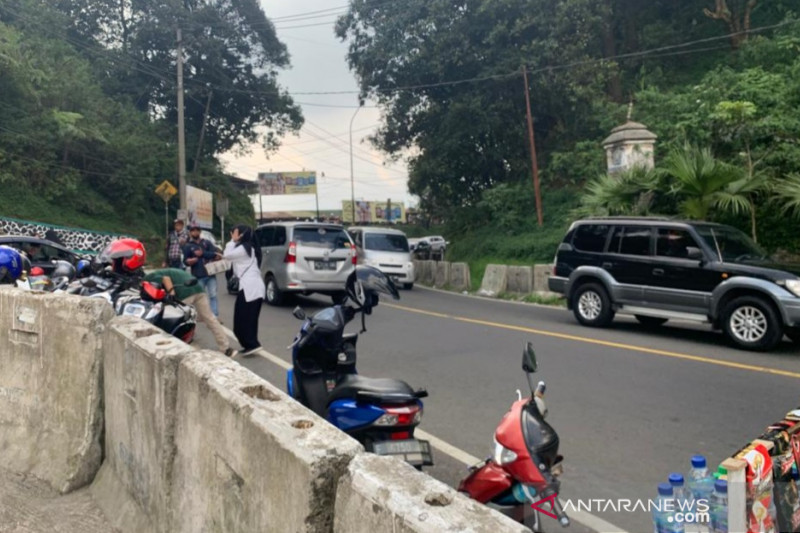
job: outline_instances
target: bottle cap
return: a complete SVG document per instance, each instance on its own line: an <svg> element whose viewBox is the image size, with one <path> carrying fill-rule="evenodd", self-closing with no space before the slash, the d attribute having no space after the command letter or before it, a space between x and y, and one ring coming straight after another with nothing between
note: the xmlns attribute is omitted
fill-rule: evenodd
<svg viewBox="0 0 800 533"><path fill-rule="evenodd" d="M727 480L717 479L714 486L716 492L727 494Z"/></svg>
<svg viewBox="0 0 800 533"><path fill-rule="evenodd" d="M660 483L658 486L658 494L661 496L672 496L673 494L673 490L672 486L668 483Z"/></svg>
<svg viewBox="0 0 800 533"><path fill-rule="evenodd" d="M683 486L684 484L684 478L682 474L680 473L670 473L668 479L669 483L673 486Z"/></svg>
<svg viewBox="0 0 800 533"><path fill-rule="evenodd" d="M707 466L706 459L703 455L694 455L691 459L691 463L694 468L704 468Z"/></svg>

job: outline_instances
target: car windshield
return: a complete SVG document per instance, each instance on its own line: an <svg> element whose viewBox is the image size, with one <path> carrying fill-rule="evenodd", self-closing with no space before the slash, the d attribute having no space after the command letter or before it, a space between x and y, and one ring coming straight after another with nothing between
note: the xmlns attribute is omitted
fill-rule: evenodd
<svg viewBox="0 0 800 533"><path fill-rule="evenodd" d="M698 233L718 256L724 261L732 261L757 260L767 259L768 255L744 233L734 228L726 226L697 226L696 229Z"/></svg>
<svg viewBox="0 0 800 533"><path fill-rule="evenodd" d="M320 248L336 249L347 248L350 246L350 241L344 230L335 228L315 227L296 227L294 233L294 241L298 244L305 246Z"/></svg>
<svg viewBox="0 0 800 533"><path fill-rule="evenodd" d="M380 233L367 233L365 236L365 249L374 251L397 252L409 252L409 246L405 235Z"/></svg>

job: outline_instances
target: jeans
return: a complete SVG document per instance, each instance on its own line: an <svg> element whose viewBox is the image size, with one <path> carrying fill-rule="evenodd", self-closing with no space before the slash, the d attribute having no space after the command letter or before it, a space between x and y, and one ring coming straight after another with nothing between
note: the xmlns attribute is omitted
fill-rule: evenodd
<svg viewBox="0 0 800 533"><path fill-rule="evenodd" d="M204 287L209 299L212 311L215 317L218 317L217 287L217 281L216 276L207 276L209 277L198 278L198 283Z"/></svg>

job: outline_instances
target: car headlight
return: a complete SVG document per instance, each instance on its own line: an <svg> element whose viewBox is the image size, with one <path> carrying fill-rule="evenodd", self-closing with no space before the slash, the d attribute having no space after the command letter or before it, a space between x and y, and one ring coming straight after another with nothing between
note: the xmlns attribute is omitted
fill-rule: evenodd
<svg viewBox="0 0 800 533"><path fill-rule="evenodd" d="M493 457L494 462L500 465L504 465L513 462L518 458L517 454L510 449L506 448L495 439L494 440L495 447Z"/></svg>
<svg viewBox="0 0 800 533"><path fill-rule="evenodd" d="M800 279L789 279L787 280L783 280L777 283L784 287L795 295L800 297Z"/></svg>

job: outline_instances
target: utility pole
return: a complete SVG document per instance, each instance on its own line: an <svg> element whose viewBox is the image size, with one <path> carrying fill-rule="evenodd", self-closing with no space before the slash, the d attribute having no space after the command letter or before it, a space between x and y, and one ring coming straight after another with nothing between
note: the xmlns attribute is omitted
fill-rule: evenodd
<svg viewBox="0 0 800 533"><path fill-rule="evenodd" d="M199 137L198 144L194 160L192 173L195 174L197 173L199 162L201 156L204 137L209 114L210 110L210 106L212 97L212 92L210 89L209 91L203 117L203 121Z"/></svg>
<svg viewBox="0 0 800 533"><path fill-rule="evenodd" d="M185 211L187 207L186 204L186 172L185 149L184 114L184 98L183 75L183 54L181 29L177 29L177 92L178 139L179 177L179 191L180 209Z"/></svg>
<svg viewBox="0 0 800 533"><path fill-rule="evenodd" d="M353 149L352 132L353 122L357 114L360 110L363 104L359 101L359 106L354 113L351 119L349 129L350 158L351 189L351 210L352 220L354 224L356 223L355 212L354 178L353 153Z"/></svg>
<svg viewBox="0 0 800 533"><path fill-rule="evenodd" d="M531 110L529 89L527 75L527 67L523 64L523 71L526 107L527 113L527 125L528 129L531 154L533 179L538 223L539 228L543 225L543 220L542 205L538 172L538 167Z"/></svg>

